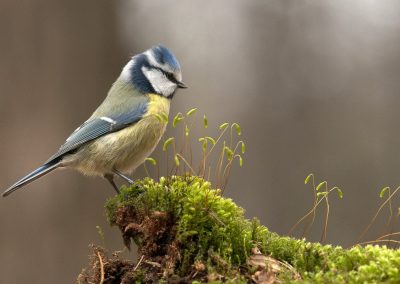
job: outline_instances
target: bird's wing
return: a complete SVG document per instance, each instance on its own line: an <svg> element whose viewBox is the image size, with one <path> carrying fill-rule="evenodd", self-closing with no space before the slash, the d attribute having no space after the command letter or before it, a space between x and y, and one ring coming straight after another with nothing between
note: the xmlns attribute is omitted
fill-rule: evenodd
<svg viewBox="0 0 400 284"><path fill-rule="evenodd" d="M93 118L93 117L84 123L71 134L60 148L46 163L62 157L64 155L78 148L86 143L102 136L122 129L139 121L147 111L148 101L143 101L135 105L134 109L130 109L129 111L113 115L104 116Z"/></svg>

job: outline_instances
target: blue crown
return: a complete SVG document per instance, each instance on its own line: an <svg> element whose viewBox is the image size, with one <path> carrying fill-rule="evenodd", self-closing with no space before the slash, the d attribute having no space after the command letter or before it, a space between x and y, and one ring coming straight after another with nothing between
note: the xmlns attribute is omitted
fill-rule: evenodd
<svg viewBox="0 0 400 284"><path fill-rule="evenodd" d="M173 70L180 70L180 66L179 63L174 55L169 49L162 45L152 46L151 51L152 51L157 62L161 64L166 64L170 66Z"/></svg>

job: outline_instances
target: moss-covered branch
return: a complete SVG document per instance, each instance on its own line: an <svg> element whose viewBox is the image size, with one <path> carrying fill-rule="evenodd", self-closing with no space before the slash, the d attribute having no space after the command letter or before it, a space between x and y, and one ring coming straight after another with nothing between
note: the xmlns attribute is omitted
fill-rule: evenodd
<svg viewBox="0 0 400 284"><path fill-rule="evenodd" d="M212 281L274 283L274 281L299 281L317 283L372 283L377 282L400 283L400 251L378 246L357 246L347 250L340 247L335 247L277 235L261 225L256 219L248 220L244 218L244 211L231 200L221 196L220 191L211 188L211 184L197 177L173 177L166 179L162 177L159 183L147 178L137 182L130 188L122 188L121 193L108 201L106 205L108 219L111 225L120 227L125 245L129 247L132 240L137 244L140 257L136 265L115 256L109 257L103 250L96 248L92 263L92 269L81 274L79 278L79 282L98 283L102 279L107 283L126 283L163 281L174 282Z"/></svg>

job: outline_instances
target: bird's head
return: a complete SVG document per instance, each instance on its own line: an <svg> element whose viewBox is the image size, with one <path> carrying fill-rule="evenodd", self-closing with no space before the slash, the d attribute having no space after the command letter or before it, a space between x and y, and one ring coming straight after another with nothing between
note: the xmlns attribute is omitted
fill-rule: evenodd
<svg viewBox="0 0 400 284"><path fill-rule="evenodd" d="M149 93L155 93L171 99L178 88L184 88L188 87L182 82L182 75L180 65L178 61L171 51L162 45L157 45L140 54L133 56L131 60L124 68L121 74L122 78L132 83L135 88L144 94Z"/></svg>

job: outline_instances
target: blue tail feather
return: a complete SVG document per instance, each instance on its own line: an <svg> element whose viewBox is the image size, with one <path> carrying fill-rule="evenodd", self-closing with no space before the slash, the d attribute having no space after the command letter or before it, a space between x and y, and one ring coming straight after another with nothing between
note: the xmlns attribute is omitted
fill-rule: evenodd
<svg viewBox="0 0 400 284"><path fill-rule="evenodd" d="M16 190L33 181L50 172L59 167L60 165L58 161L49 161L51 162L47 163L40 167L35 170L26 176L7 189L2 195L3 197L7 196Z"/></svg>

